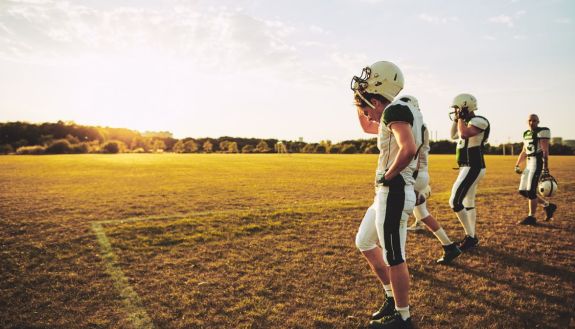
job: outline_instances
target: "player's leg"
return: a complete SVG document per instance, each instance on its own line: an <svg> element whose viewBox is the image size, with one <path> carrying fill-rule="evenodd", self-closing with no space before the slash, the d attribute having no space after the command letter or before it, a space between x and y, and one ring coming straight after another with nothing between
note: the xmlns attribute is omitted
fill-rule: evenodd
<svg viewBox="0 0 575 329"><path fill-rule="evenodd" d="M427 208L427 200L424 200L423 203L416 205L413 212L416 222L424 223L428 230L433 233L436 238L440 241L444 250L444 255L436 261L441 264L447 264L457 257L462 253L457 246L456 243L452 242L444 230L434 217L430 214Z"/></svg>
<svg viewBox="0 0 575 329"><path fill-rule="evenodd" d="M476 220L477 214L476 210L475 201L476 191L479 183L485 175L486 169L482 168L478 176L469 189L466 195L463 200L463 204L467 212L468 217L471 229L472 229L472 237L476 237L476 226L477 218Z"/></svg>
<svg viewBox="0 0 575 329"><path fill-rule="evenodd" d="M456 214L464 229L466 236L472 236L473 230L471 223L468 217L468 213L463 204L463 201L469 189L480 173L480 168L461 167L457 178L452 188L451 196L449 202L452 209Z"/></svg>
<svg viewBox="0 0 575 329"><path fill-rule="evenodd" d="M376 226L380 243L383 248L384 261L389 265L389 274L395 300L395 307L397 312L396 317L400 316L402 321L406 321L410 317L409 308L409 287L410 287L408 266L405 261L405 243L407 235L406 226L407 220L415 204L415 194L412 187L383 189L379 190L377 194L376 221ZM372 321L374 327L383 323L381 322L388 318L384 318L379 321Z"/></svg>
<svg viewBox="0 0 575 329"><path fill-rule="evenodd" d="M528 205L529 213L527 217L522 220L518 222L518 224L525 225L536 225L536 221L537 197L537 193L536 189L538 184L542 168L541 164L534 162L529 158L527 164L522 177L522 188L520 191L528 200Z"/></svg>
<svg viewBox="0 0 575 329"><path fill-rule="evenodd" d="M393 314L395 306L393 295L388 272L389 270L383 259L382 249L377 245L378 241L377 231L375 225L375 215L376 217L375 205L370 206L366 212L356 235L356 245L366 259L370 267L383 286L385 293L385 299L383 304L379 310L372 314L372 319L380 319L387 315Z"/></svg>

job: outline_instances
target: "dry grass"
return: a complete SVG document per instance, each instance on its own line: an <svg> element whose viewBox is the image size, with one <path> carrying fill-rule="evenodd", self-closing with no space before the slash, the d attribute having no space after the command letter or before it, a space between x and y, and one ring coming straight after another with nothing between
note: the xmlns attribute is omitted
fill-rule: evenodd
<svg viewBox="0 0 575 329"><path fill-rule="evenodd" d="M146 155L0 156L0 328L124 328L132 326L130 310L108 269L110 262L90 226L100 221L115 256L112 266L124 275L129 286L138 294L141 308L159 328L365 328L370 314L380 304L382 292L353 243L362 214L373 198L372 178L376 157L372 155ZM440 245L428 232L408 235L408 259L412 281L411 300L413 317L418 328L575 328L575 244L573 219L575 194L575 179L570 175L575 164L574 157L553 157L552 172L559 181L561 191L555 201L560 207L555 221L532 227L516 226L515 222L525 215L527 204L515 192L519 177L511 172L516 158L488 156L488 171L478 193L478 233L482 247L463 256L452 267L438 267L434 262L441 252ZM456 176L452 156L431 156L432 197L429 208L453 239L461 238L464 232L447 205L450 187Z"/></svg>

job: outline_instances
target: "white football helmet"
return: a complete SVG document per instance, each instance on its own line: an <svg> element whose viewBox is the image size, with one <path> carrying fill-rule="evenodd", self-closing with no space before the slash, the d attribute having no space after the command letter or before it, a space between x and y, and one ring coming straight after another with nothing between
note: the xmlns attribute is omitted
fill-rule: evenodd
<svg viewBox="0 0 575 329"><path fill-rule="evenodd" d="M464 93L457 95L453 100L451 107L454 108L464 109L465 107L470 112L476 111L477 109L477 100L473 95L465 93Z"/></svg>
<svg viewBox="0 0 575 329"><path fill-rule="evenodd" d="M544 177L542 177L538 185L537 189L540 195L544 197L550 197L557 192L558 188L558 185L556 180L550 175Z"/></svg>
<svg viewBox="0 0 575 329"><path fill-rule="evenodd" d="M354 76L351 81L351 88L357 96L358 96L372 108L374 107L365 97L365 93L380 95L390 101L394 99L404 87L404 78L400 69L393 63L385 61L379 61L363 69L360 77Z"/></svg>
<svg viewBox="0 0 575 329"><path fill-rule="evenodd" d="M409 103L413 105L419 110L420 110L419 106L418 101L414 96L408 95L401 95L399 99L404 102Z"/></svg>

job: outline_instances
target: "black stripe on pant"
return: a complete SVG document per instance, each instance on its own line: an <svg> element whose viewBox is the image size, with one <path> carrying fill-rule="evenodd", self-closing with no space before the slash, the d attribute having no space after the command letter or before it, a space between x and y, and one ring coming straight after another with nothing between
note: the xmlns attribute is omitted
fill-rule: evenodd
<svg viewBox="0 0 575 329"><path fill-rule="evenodd" d="M537 193L536 191L540 177L542 170L543 165L543 161L542 157L537 157L536 164L536 168L534 173L531 179L530 186L530 188L528 192L528 199L536 199L537 197Z"/></svg>
<svg viewBox="0 0 575 329"><path fill-rule="evenodd" d="M392 266L400 264L404 262L402 254L400 236L400 224L404 206L405 204L405 183L398 186L390 186L386 202L386 210L384 222L384 238L386 257L389 266Z"/></svg>
<svg viewBox="0 0 575 329"><path fill-rule="evenodd" d="M478 177L480 173L482 168L478 167L470 167L470 168L466 176L461 183L457 189L454 196L453 201L453 211L458 212L463 209L464 209L463 200L471 187Z"/></svg>

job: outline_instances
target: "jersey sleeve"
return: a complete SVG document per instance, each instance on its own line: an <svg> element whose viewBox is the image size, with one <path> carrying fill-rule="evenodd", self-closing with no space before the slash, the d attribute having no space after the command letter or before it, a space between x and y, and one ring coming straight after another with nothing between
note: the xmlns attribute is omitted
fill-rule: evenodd
<svg viewBox="0 0 575 329"><path fill-rule="evenodd" d="M550 129L545 127L542 127L540 131L537 133L537 137L540 139L549 139L551 138Z"/></svg>
<svg viewBox="0 0 575 329"><path fill-rule="evenodd" d="M478 128L482 130L486 130L488 128L489 124L487 120L481 117L472 117L468 124L471 126L477 127Z"/></svg>
<svg viewBox="0 0 575 329"><path fill-rule="evenodd" d="M394 122L407 122L413 127L414 117L409 107L404 105L398 104L392 104L385 109L383 115L383 125L388 126Z"/></svg>

